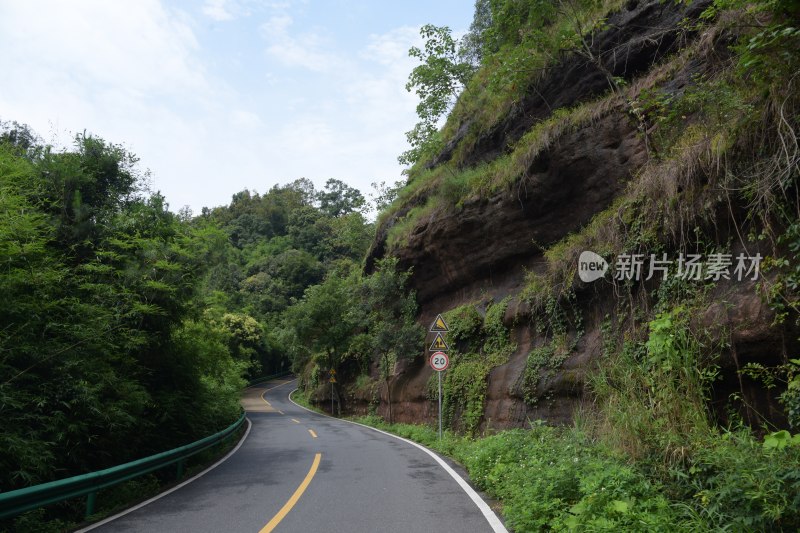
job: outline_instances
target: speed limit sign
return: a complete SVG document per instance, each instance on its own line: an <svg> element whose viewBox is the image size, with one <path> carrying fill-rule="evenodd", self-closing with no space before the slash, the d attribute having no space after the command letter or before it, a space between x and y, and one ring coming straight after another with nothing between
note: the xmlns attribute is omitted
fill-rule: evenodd
<svg viewBox="0 0 800 533"><path fill-rule="evenodd" d="M447 355L443 352L435 352L430 359L430 365L435 371L440 372L446 370L449 365L449 360Z"/></svg>

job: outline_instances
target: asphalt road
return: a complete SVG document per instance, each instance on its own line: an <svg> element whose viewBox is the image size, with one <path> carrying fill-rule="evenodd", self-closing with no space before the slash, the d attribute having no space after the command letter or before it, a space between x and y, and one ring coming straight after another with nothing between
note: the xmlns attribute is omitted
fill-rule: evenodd
<svg viewBox="0 0 800 533"><path fill-rule="evenodd" d="M409 443L367 428L307 411L293 404L287 396L295 387L295 381L274 381L247 390L242 400L251 423L250 431L238 450L217 467L173 492L95 528L94 532L220 532L384 533L431 533L435 532L484 533L504 530L495 516L476 495L470 496L454 477L431 455Z"/></svg>

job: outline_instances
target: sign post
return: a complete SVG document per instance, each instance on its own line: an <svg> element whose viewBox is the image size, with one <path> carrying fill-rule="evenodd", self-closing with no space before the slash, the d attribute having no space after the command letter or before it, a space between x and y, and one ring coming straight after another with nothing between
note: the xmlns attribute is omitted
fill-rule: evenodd
<svg viewBox="0 0 800 533"><path fill-rule="evenodd" d="M438 375L438 429L439 439L442 439L442 373L449 365L449 357L443 352L435 352L431 357L429 362L434 371L436 371Z"/></svg>
<svg viewBox="0 0 800 533"><path fill-rule="evenodd" d="M434 352L429 361L430 366L438 373L438 434L440 441L442 437L442 373L449 365L449 359L447 355L443 350L448 350L449 348L444 338L449 329L441 314L438 314L429 329L430 333L435 333L435 339L428 349Z"/></svg>
<svg viewBox="0 0 800 533"><path fill-rule="evenodd" d="M334 413L334 384L336 381L335 375L336 373L335 369L331 368L329 372L330 376L329 380L331 385L331 416L335 416Z"/></svg>

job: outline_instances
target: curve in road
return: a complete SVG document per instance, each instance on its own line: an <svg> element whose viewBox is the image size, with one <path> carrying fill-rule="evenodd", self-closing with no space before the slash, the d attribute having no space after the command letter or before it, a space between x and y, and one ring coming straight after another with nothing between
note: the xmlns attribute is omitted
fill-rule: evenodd
<svg viewBox="0 0 800 533"><path fill-rule="evenodd" d="M246 390L242 402L248 412L249 430L236 449L215 466L171 491L132 509L83 530L99 532L224 532L417 533L443 532L480 533L507 531L494 513L450 467L435 454L416 444L378 430L311 412L291 402L288 396L296 381L272 381Z"/></svg>

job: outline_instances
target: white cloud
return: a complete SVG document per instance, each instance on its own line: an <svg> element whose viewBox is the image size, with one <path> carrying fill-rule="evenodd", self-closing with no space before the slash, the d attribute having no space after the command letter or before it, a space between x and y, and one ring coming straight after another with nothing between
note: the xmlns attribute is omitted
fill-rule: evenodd
<svg viewBox="0 0 800 533"><path fill-rule="evenodd" d="M416 98L403 88L414 61L406 51L419 41L418 29L407 27L368 37L364 44L347 49L321 29L303 30L284 5L277 5L260 27L252 15L248 28L261 42L260 48L242 52L241 64L264 73L253 75L249 86L229 75L236 69L219 72L202 33L205 26L155 0L120 3L101 0L0 2L0 69L6 81L0 85L0 119L26 122L46 138L51 131L91 132L113 142L124 142L141 160L141 167L153 169L153 188L163 192L174 209L189 204L195 210L228 202L232 194L245 188L264 192L273 185L308 176L320 187L330 176L342 179L366 193L372 181L397 179L401 173L395 157L406 148L403 133L414 125ZM247 2L214 4L235 18L246 15ZM207 24L208 13L194 13Z"/></svg>
<svg viewBox="0 0 800 533"><path fill-rule="evenodd" d="M305 32L295 36L291 35L290 30L293 23L292 17L285 13L271 16L261 27L261 32L268 44L265 52L286 66L304 68L316 72L330 72L343 66L344 61L336 55L325 50L327 44L323 38L314 32Z"/></svg>
<svg viewBox="0 0 800 533"><path fill-rule="evenodd" d="M216 21L225 21L232 20L234 16L231 10L230 4L231 4L230 0L206 0L206 1L202 8L203 13L210 18Z"/></svg>
<svg viewBox="0 0 800 533"><path fill-rule="evenodd" d="M367 59L373 60L385 65L396 65L399 63L413 63L413 60L409 57L408 52L411 46L422 46L422 40L420 36L418 27L401 27L382 35L376 34L370 35L370 42L362 54Z"/></svg>
<svg viewBox="0 0 800 533"><path fill-rule="evenodd" d="M35 70L45 71L54 76L52 90L59 91L59 82L87 85L123 86L138 91L192 92L206 90L203 69L194 57L198 44L189 26L165 10L158 1L150 0L122 3L99 0L85 0L80 2L4 2L0 7L0 47L4 50L0 62L3 66L6 79L23 80ZM24 83L5 84L4 92L14 90L13 86L24 87Z"/></svg>

